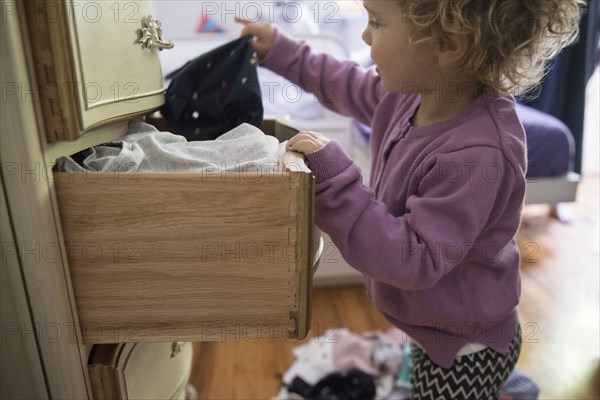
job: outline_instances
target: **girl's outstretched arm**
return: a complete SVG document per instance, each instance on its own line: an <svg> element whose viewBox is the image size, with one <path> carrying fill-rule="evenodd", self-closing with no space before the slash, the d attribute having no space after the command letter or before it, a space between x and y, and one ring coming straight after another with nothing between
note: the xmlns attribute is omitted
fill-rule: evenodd
<svg viewBox="0 0 600 400"><path fill-rule="evenodd" d="M337 60L326 54L313 54L310 48L306 43L293 40L278 30L273 25L262 23L251 23L247 21L238 20L245 25L242 31L242 35L254 35L253 47L261 60L261 65L272 70L308 92L313 93L321 104L331 110L343 115L352 117L365 124L370 125L374 111L384 93L379 76L373 71L366 70L354 62Z"/></svg>

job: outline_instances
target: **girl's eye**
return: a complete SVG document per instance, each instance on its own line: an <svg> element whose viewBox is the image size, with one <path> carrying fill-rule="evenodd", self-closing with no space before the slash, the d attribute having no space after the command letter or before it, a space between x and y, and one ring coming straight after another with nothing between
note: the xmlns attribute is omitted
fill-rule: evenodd
<svg viewBox="0 0 600 400"><path fill-rule="evenodd" d="M377 28L381 25L379 23L372 19L369 19L368 23L370 27Z"/></svg>

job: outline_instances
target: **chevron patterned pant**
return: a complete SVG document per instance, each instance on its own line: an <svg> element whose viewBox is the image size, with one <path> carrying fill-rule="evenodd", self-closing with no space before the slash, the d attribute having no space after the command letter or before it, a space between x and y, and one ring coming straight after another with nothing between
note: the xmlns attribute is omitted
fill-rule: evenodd
<svg viewBox="0 0 600 400"><path fill-rule="evenodd" d="M458 357L451 368L443 368L432 362L419 346L413 344L411 348L412 352L412 363L411 382L412 390L411 399L416 400L456 400L461 399L486 400L497 399L501 388L508 378L515 366L520 353L522 340L520 326L515 337L511 343L508 354L504 355L488 348L478 352Z"/></svg>

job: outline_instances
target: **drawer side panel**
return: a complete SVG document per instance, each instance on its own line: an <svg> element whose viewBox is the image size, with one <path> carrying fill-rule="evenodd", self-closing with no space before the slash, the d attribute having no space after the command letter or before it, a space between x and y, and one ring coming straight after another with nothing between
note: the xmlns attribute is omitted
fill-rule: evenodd
<svg viewBox="0 0 600 400"><path fill-rule="evenodd" d="M295 293L298 288L298 274L309 274L310 265L296 267L305 242L297 243L295 231L300 218L289 210L294 207L301 186L292 182L290 173L258 176L231 174L156 174L152 173L91 175L57 172L55 182L74 290L84 341L90 343L175 340L255 340L259 338L287 337L298 331L293 313L305 308L308 299Z"/></svg>

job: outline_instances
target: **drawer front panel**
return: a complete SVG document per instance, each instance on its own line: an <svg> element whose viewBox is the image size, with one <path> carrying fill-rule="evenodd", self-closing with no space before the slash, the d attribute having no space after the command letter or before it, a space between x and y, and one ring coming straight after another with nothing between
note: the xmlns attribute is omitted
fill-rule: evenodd
<svg viewBox="0 0 600 400"><path fill-rule="evenodd" d="M94 346L90 358L88 368L92 392L95 399L112 399L149 400L182 398L181 391L185 388L191 372L192 362L192 344L188 342L136 343L114 344L100 344Z"/></svg>
<svg viewBox="0 0 600 400"><path fill-rule="evenodd" d="M179 389L186 384L190 374L192 365L192 343L182 343L178 354L173 353L173 343L137 343L133 345L133 350L128 355L123 368L123 375L127 390L128 399L144 400L167 399L173 398Z"/></svg>
<svg viewBox="0 0 600 400"><path fill-rule="evenodd" d="M144 105L153 96L163 94L163 81L160 67L155 50L143 49L140 40L143 18L152 15L152 1L132 1L92 1L70 2L71 12L74 17L71 39L75 51L74 59L81 84L81 95L84 127L92 126L98 120L107 120L125 114L128 107L131 113L135 113L137 107L147 108L152 104Z"/></svg>
<svg viewBox="0 0 600 400"><path fill-rule="evenodd" d="M34 61L41 110L44 120L47 142L73 141L84 133L114 121L126 119L159 108L164 102L164 85L157 49L143 48L139 40L142 36L143 23L152 13L152 1L96 1L88 0L74 1L59 0L55 1L27 1L23 3Z"/></svg>

